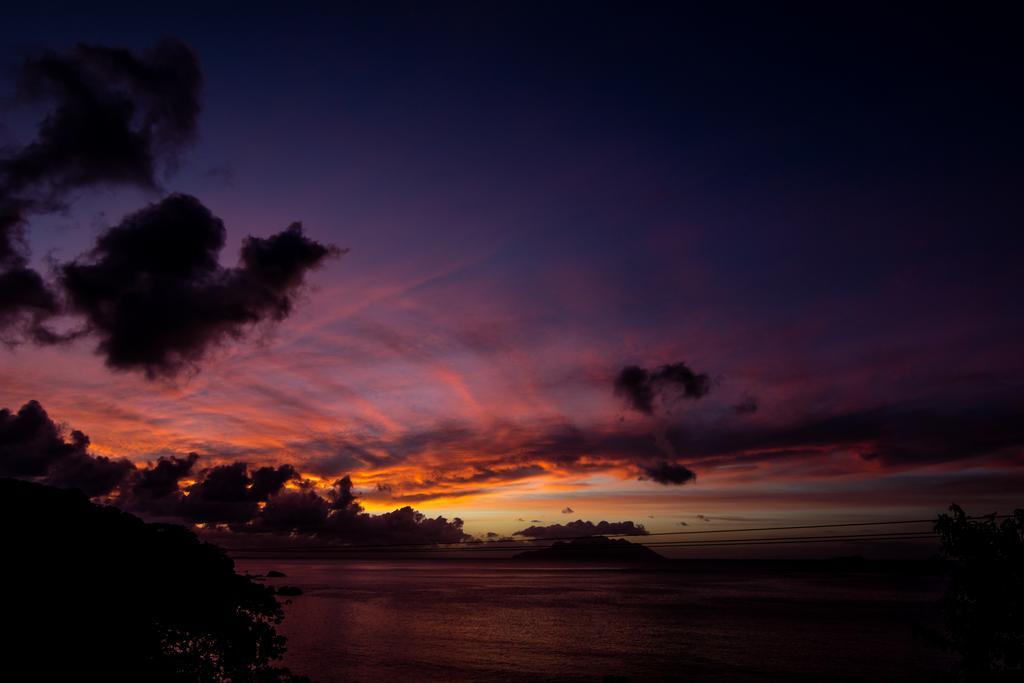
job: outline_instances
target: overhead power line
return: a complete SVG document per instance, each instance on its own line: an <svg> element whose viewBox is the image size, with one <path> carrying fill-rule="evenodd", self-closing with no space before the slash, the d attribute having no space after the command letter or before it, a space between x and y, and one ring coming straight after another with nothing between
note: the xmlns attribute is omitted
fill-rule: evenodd
<svg viewBox="0 0 1024 683"><path fill-rule="evenodd" d="M784 543L829 542L849 542L934 539L935 535L930 532L891 532L886 533L772 537L683 541L665 541L642 545L655 548L706 547ZM517 545L497 544L462 547L408 548L384 545L353 548L349 546L333 546L327 549L316 547L267 548L233 548L231 552L244 553L263 553L284 552L301 555L305 552L332 553L391 553L396 554L498 552L533 551L555 547L555 543L535 544L523 543ZM559 544L559 548L570 552L577 551L593 550L595 546L587 544Z"/></svg>
<svg viewBox="0 0 1024 683"><path fill-rule="evenodd" d="M638 537L642 538L672 536L685 536L711 534L738 533L860 527L884 526L935 523L935 518L926 519L836 523L830 524L814 524L726 529L709 529L646 533L641 534L625 532L621 533L603 533L599 534L534 538L523 541L523 545L512 546L506 549L534 549L550 546L524 545L530 542L571 541L598 535L608 537ZM333 544L303 545L232 548L231 552L267 552L320 551L375 550L385 548L427 548L434 552L453 546L458 550L469 550L474 547L483 547L497 549L494 544L514 540L492 541L475 539L466 541L438 543L434 542L377 544ZM995 519L1007 518L1011 515L994 515ZM642 543L647 547L657 543ZM743 541L746 539L721 539Z"/></svg>

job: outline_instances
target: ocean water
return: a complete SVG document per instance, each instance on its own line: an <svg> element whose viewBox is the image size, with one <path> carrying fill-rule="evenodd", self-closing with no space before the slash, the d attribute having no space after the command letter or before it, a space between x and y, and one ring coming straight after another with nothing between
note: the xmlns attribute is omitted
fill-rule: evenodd
<svg viewBox="0 0 1024 683"><path fill-rule="evenodd" d="M804 681L928 681L950 663L913 637L914 624L936 624L943 583L940 578L865 572L838 573L774 567L698 564L673 571L563 565L525 565L510 561L238 560L239 570L258 574L274 568L288 575L271 583L301 586L305 594L290 599L281 631L288 639L287 666L324 683L339 681Z"/></svg>

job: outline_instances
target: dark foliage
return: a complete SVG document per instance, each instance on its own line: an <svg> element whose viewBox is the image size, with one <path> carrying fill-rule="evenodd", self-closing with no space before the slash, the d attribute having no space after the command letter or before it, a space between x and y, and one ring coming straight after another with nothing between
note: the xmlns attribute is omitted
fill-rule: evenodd
<svg viewBox="0 0 1024 683"><path fill-rule="evenodd" d="M952 505L949 514L940 515L935 528L941 538L943 555L952 565L951 585L943 601L947 631L938 637L945 647L959 654L961 659L954 678L959 681L1024 681L1024 510L1018 508L1013 516L998 523L993 515L978 519L969 518L960 507Z"/></svg>
<svg viewBox="0 0 1024 683"><path fill-rule="evenodd" d="M76 680L186 682L295 682L304 680L273 664L284 653L284 639L274 629L284 616L272 590L236 573L231 559L220 548L203 542L182 526L149 524L114 508L93 505L83 494L5 478L0 481L0 517L7 551L4 559L5 622L16 627L7 635L5 665L9 671L22 671L23 680L53 681Z"/></svg>

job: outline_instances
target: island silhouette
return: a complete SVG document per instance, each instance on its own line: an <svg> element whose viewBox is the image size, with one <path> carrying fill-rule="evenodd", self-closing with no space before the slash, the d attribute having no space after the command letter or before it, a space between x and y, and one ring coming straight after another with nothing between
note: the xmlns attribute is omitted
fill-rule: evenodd
<svg viewBox="0 0 1024 683"><path fill-rule="evenodd" d="M664 557L644 545L633 543L625 539L611 539L604 536L592 536L579 538L564 542L557 542L546 548L518 553L513 559L527 560L581 562L616 562L643 563L664 561Z"/></svg>

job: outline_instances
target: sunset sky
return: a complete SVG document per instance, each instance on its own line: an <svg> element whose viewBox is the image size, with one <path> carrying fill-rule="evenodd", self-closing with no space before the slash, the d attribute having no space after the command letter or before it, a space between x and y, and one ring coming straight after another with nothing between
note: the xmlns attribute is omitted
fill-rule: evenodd
<svg viewBox="0 0 1024 683"><path fill-rule="evenodd" d="M611 6L537 4L530 14L488 8L297 11L285 20L252 8L209 12L208 3L161 21L120 8L66 11L56 26L43 2L0 24L0 149L7 157L31 142L54 103L18 97L18 65L48 49L64 55L78 43L123 47L140 55L169 35L193 51L203 75L196 136L158 164L158 188L123 182L78 183L62 197L63 209L33 213L24 231L29 263L47 279L59 263L79 262L123 218L176 192L194 196L227 226L220 266L234 267L246 236L265 238L300 220L307 239L339 249L311 266L288 314L212 339L199 355L167 372L108 362L95 325L73 340L48 345L17 338L0 350L0 407L14 412L33 399L57 422L89 435L89 453L146 465L196 452L200 462L179 484L187 488L215 464L295 465L285 490L327 492L347 474L365 511L378 514L408 505L430 516L461 517L469 534L510 534L534 523L631 520L656 533L697 525L930 518L954 501L975 512L1009 511L1024 490L1024 391L1021 164L1024 148L1018 38L1000 17L917 16L909 12L791 17L736 7L732 12L618 12ZM655 396L647 411L615 382L629 365L645 369ZM707 381L705 394L656 377L660 368L680 363ZM81 324L81 309L52 323L62 331Z"/></svg>

